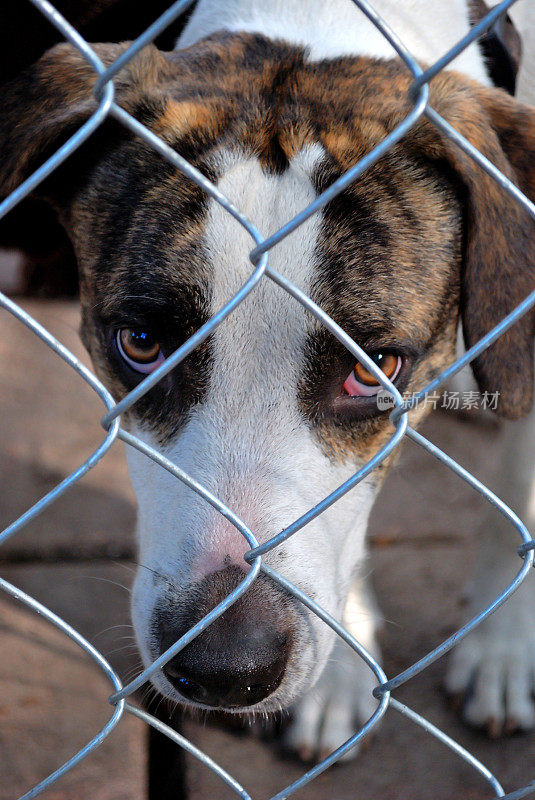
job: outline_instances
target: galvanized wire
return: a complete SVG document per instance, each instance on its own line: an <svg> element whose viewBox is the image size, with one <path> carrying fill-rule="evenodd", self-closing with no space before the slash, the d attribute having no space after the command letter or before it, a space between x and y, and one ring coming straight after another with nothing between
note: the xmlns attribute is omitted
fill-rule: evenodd
<svg viewBox="0 0 535 800"><path fill-rule="evenodd" d="M0 588L42 616L87 652L108 677L114 690L108 699L114 708L111 719L84 748L20 799L35 798L98 747L126 712L141 718L199 759L244 800L253 800L237 780L193 744L146 712L125 700L250 588L260 571L271 578L333 630L366 664L378 681L373 693L379 703L371 717L350 739L297 780L270 799L283 800L315 778L361 741L391 707L445 744L488 782L495 796L516 800L535 792L535 782L507 795L495 776L470 753L421 716L392 697L390 693L439 658L505 602L527 577L535 560L535 542L518 516L479 480L408 425L408 411L486 349L535 304L535 290L481 340L407 402L400 393L363 349L312 300L269 265L269 250L310 218L381 158L397 142L408 134L423 115L499 184L503 191L535 219L535 205L505 176L429 106L429 81L501 17L516 0L504 0L443 57L425 71L367 0L351 0L391 44L415 80L408 94L412 107L406 117L384 140L292 219L266 239L250 219L230 202L211 181L114 101L114 77L145 46L192 4L193 0L177 1L106 69L92 48L47 0L29 0L73 44L95 71L94 93L99 107L74 135L0 205L0 218L13 208L99 128L109 114L126 127L200 187L245 228L255 245L250 253L251 275L236 294L200 329L117 404L97 378L54 337L10 299L0 294L0 306L17 318L59 356L97 393L107 409L102 421L106 434L100 446L70 475L0 534L0 545L69 489L105 455L117 437L140 451L193 490L234 526L251 547L244 557L250 568L241 583L216 607L131 682L124 685L102 655L73 628L34 599L0 577ZM210 335L262 281L273 281L332 333L351 354L370 371L392 397L392 433L388 442L347 481L277 535L260 546L253 532L229 507L171 461L120 427L120 416ZM522 541L517 551L522 560L519 572L487 608L412 666L389 680L373 656L334 618L296 586L263 562L262 556L303 528L367 476L408 436L457 475L503 514Z"/></svg>

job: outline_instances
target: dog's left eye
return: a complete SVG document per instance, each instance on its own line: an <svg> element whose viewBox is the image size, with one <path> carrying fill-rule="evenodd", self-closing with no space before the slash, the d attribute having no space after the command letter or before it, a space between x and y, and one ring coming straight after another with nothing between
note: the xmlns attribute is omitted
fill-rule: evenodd
<svg viewBox="0 0 535 800"><path fill-rule="evenodd" d="M118 351L124 361L133 369L141 373L147 374L152 372L165 360L159 343L154 337L150 330L141 328L121 328L116 335L116 342Z"/></svg>
<svg viewBox="0 0 535 800"><path fill-rule="evenodd" d="M346 380L343 385L345 392L352 397L362 396L366 397L376 395L382 388L378 380L361 364L357 363L355 367ZM402 357L396 353L383 351L373 353L369 353L369 355L389 380L393 382L400 372L403 362Z"/></svg>

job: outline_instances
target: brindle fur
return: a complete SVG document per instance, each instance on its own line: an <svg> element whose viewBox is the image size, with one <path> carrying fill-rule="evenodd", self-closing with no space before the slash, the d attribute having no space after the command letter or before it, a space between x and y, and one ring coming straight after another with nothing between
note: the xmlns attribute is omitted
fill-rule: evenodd
<svg viewBox="0 0 535 800"><path fill-rule="evenodd" d="M505 315L534 287L535 224L495 183L425 120L372 169L325 208L317 256L319 269L312 296L366 349L396 346L406 353L408 366L399 388L413 390L437 375L453 357L458 310L461 305L467 341L470 346ZM410 112L410 77L400 63L357 57L308 64L302 49L256 35L218 34L191 48L168 54L148 46L116 78L116 100L213 180L219 178L217 153L224 149L258 156L266 172L282 172L305 144L321 143L327 155L313 176L318 193L377 144ZM168 353L206 321L210 295L210 267L202 246L206 203L203 192L145 144L110 120L38 193L52 200L73 242L79 265L83 315L82 335L100 374L118 398L139 380L120 364L113 347L111 331L122 325L151 323ZM93 70L71 46L59 44L7 88L0 124L2 194L12 190L95 109ZM498 90L485 89L455 73L443 73L431 83L431 104L522 189L534 196L535 115ZM332 456L346 458L351 448L367 459L391 431L386 415L369 414L357 419L330 403L351 366L351 356L328 334L318 328L309 335L306 366L300 385L301 407ZM474 368L482 389L500 391L499 412L512 418L526 412L531 402L533 317L528 315L478 359ZM175 432L191 405L202 399L211 352L208 341L137 405L133 411L164 440ZM125 49L124 45L95 45L100 58L108 65Z"/></svg>

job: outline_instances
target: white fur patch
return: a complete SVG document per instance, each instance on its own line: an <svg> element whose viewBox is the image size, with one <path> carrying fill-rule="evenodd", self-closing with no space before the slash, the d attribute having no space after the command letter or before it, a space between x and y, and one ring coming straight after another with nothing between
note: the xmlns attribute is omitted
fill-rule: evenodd
<svg viewBox="0 0 535 800"><path fill-rule="evenodd" d="M351 0L272 0L268 3L263 0L199 0L194 12L178 42L178 47L186 47L213 33L220 31L259 33L274 39L281 39L307 48L309 60L314 61L339 57L361 55L380 58L391 58L397 55L386 39ZM446 52L466 34L470 28L466 0L372 0L371 5L390 26L413 55L424 64L431 64ZM452 67L485 84L490 84L478 46L473 44L453 62Z"/></svg>

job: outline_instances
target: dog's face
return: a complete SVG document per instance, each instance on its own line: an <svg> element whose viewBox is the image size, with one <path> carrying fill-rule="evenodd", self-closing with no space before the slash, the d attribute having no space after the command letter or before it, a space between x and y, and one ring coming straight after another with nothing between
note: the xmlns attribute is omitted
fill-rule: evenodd
<svg viewBox="0 0 535 800"><path fill-rule="evenodd" d="M270 264L312 297L370 354L403 393L421 388L453 360L460 306L469 343L477 340L533 287L533 272L523 271L531 224L489 179L426 124L422 124L353 185L269 252ZM237 514L264 543L345 482L389 440L395 429L375 401L379 385L315 319L267 277L215 332L129 411L123 425L172 460ZM118 85L118 101L191 161L267 236L282 226L376 144L407 114L409 79L398 63L351 59L307 65L300 50L258 36L216 36L185 52L164 55L152 48L135 61ZM140 382L230 299L251 273L252 239L230 215L148 146L109 124L45 190L59 209L79 260L83 317L82 335L99 375L118 399ZM242 557L249 547L240 533L205 501L137 450L129 449L128 460L139 507L140 564L133 595L133 618L143 660L152 661L237 586L249 568ZM152 679L161 692L203 707L272 710L289 704L322 673L332 645L332 631L262 576L243 597ZM264 559L336 617L342 613L352 575L362 562L367 517L389 461ZM533 118L506 97L449 74L437 79L433 103L507 174L513 174L498 127L514 129L520 153L523 127L533 136ZM54 104L57 130L43 134L40 148L28 141L26 171L56 139L90 112L91 73L71 50L62 46L33 70L33 84L48 89L46 111ZM500 411L512 417L530 404L531 319L477 362L477 376L483 388L500 392ZM101 46L101 56L111 63L119 48ZM531 174L532 151L521 153ZM494 295L489 303L487 281L492 281ZM10 90L20 97L23 82Z"/></svg>

